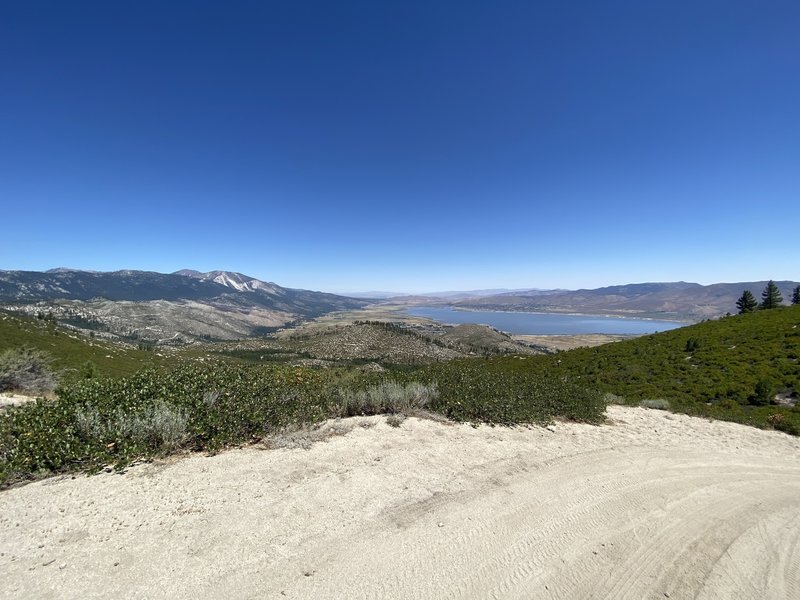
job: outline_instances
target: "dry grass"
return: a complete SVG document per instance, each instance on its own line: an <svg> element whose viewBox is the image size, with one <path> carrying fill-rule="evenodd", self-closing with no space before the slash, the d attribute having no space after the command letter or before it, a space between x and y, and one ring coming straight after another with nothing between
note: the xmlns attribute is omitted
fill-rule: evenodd
<svg viewBox="0 0 800 600"><path fill-rule="evenodd" d="M639 406L646 408L652 409L665 410L670 410L671 406L668 400L662 399L647 399L640 401Z"/></svg>
<svg viewBox="0 0 800 600"><path fill-rule="evenodd" d="M276 432L264 440L268 448L303 449L309 449L317 442L324 441L332 437L345 435L353 429L354 423L337 419L320 424L310 425L300 425L284 428Z"/></svg>
<svg viewBox="0 0 800 600"><path fill-rule="evenodd" d="M386 423L392 427L399 428L402 423L406 420L406 415L400 413L392 414L386 417Z"/></svg>

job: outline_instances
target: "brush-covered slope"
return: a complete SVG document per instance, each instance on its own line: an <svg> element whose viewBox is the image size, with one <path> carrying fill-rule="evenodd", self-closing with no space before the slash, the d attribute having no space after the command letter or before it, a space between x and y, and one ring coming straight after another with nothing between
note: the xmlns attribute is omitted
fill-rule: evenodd
<svg viewBox="0 0 800 600"><path fill-rule="evenodd" d="M84 336L68 329L56 326L52 321L32 318L0 310L0 353L9 350L17 350L21 348L31 348L45 352L52 360L52 367L57 374L69 377L79 373L88 368L100 375L117 376L130 374L146 366L161 363L163 359L155 352L135 349Z"/></svg>
<svg viewBox="0 0 800 600"><path fill-rule="evenodd" d="M643 400L664 399L676 410L764 426L771 425L800 435L800 405L796 404L800 390L800 306L791 306L709 321L671 331L593 348L585 348L559 353L550 364L538 365L553 373L620 396L628 403L637 403Z"/></svg>
<svg viewBox="0 0 800 600"><path fill-rule="evenodd" d="M303 330L291 334L210 346L210 348L232 356L257 362L270 361L283 361L301 358L319 359L329 361L372 361L384 364L416 365L471 356L494 356L508 354L537 354L545 352L542 348L517 342L507 335L482 325L462 325L452 328L447 328L443 334L424 333L392 323L371 321L358 321L353 324Z"/></svg>
<svg viewBox="0 0 800 600"><path fill-rule="evenodd" d="M225 345L225 352L241 358L276 360L275 353L281 352L309 358L333 361L375 361L380 363L405 364L419 364L450 359L465 356L463 352L450 348L436 339L388 324L370 323L357 323L349 325L337 326L295 334L290 337L252 340Z"/></svg>
<svg viewBox="0 0 800 600"><path fill-rule="evenodd" d="M546 353L546 348L539 346L527 345L513 339L510 335L488 326L475 324L460 324L446 329L438 338L451 347L463 348L474 353L485 353L498 354L502 353L515 354L523 354Z"/></svg>

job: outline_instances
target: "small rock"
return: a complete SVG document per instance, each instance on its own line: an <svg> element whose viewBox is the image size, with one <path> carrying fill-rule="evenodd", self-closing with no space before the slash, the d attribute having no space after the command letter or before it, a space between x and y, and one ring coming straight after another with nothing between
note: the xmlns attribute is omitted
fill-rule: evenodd
<svg viewBox="0 0 800 600"><path fill-rule="evenodd" d="M438 528L439 526L440 528L444 526L444 523L443 522L439 522L438 524Z"/></svg>

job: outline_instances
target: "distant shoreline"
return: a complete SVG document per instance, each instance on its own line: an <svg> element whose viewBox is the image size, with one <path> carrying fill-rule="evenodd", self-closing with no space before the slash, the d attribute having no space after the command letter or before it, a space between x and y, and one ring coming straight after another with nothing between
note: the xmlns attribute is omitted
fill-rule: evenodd
<svg viewBox="0 0 800 600"><path fill-rule="evenodd" d="M566 316L588 317L595 318L615 318L625 320L650 321L659 321L675 323L680 323L684 325L693 324L699 322L695 320L672 318L662 318L638 316L630 316L602 313L590 313L546 311L507 310L487 309L481 309L469 307L459 307L451 305L431 307L424 305L419 305L419 307L426 308L442 308L449 309L460 312L487 312L511 314L561 315ZM407 309L413 307L405 307Z"/></svg>

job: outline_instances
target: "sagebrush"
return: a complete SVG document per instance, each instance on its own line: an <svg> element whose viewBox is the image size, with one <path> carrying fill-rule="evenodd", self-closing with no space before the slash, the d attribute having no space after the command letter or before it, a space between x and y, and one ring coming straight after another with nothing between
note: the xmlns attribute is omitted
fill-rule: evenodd
<svg viewBox="0 0 800 600"><path fill-rule="evenodd" d="M316 435L314 425L332 417L360 414L415 414L426 410L463 421L503 423L545 423L556 417L597 422L603 419L604 404L599 395L557 378L550 382L511 359L474 359L401 373L371 373L352 368L318 369L280 365L258 366L222 363L164 369L145 369L129 377L71 381L58 390L57 400L37 401L9 410L0 421L0 483L61 471L96 470L110 464L122 467L135 460L165 454L178 448L213 451L235 444L271 439L272 443L303 446L305 440Z"/></svg>

